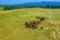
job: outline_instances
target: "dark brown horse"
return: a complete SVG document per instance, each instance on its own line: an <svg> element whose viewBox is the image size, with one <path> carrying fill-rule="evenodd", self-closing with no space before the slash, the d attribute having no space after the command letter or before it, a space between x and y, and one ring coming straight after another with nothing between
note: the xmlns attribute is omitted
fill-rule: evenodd
<svg viewBox="0 0 60 40"><path fill-rule="evenodd" d="M39 16L35 17L40 20L38 21L43 21L47 19L47 17L37 17Z"/></svg>
<svg viewBox="0 0 60 40"><path fill-rule="evenodd" d="M26 21L25 26L26 24L26 28L33 28L34 29L38 27L36 26L38 26L40 22L38 21L31 21L33 22Z"/></svg>
<svg viewBox="0 0 60 40"><path fill-rule="evenodd" d="M26 21L25 24L26 28L33 28L33 29L37 28L38 25L43 22L46 18L47 17L35 17L39 19L36 21Z"/></svg>

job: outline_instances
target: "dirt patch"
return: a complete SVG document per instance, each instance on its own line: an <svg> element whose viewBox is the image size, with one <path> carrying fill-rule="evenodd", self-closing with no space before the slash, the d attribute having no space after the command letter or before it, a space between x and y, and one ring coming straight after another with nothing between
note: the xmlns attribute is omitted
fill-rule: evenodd
<svg viewBox="0 0 60 40"><path fill-rule="evenodd" d="M56 21L55 23L59 25L60 25L60 21Z"/></svg>

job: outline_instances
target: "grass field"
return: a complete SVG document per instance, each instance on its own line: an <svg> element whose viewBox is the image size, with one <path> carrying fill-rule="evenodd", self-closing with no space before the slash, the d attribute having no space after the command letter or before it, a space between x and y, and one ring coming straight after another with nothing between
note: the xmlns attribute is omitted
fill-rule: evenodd
<svg viewBox="0 0 60 40"><path fill-rule="evenodd" d="M33 8L29 9L23 9L11 10L7 11L9 10L5 11L0 11L0 40L60 40L60 9L43 9L39 8L41 9L37 8ZM56 23L57 26L52 25L47 21L49 20L47 20L40 24L40 26L43 26L43 29L42 30L36 29L29 29L25 28L24 24L27 20L32 21L32 20L36 20L35 16L36 17L37 16L42 16L51 17L51 20L55 23Z"/></svg>

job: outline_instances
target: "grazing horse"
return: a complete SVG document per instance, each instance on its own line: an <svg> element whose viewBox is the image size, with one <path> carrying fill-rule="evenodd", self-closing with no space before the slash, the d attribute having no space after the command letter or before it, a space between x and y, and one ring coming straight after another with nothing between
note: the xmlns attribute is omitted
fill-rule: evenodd
<svg viewBox="0 0 60 40"><path fill-rule="evenodd" d="M39 19L40 20L35 21L26 21L25 24L26 28L33 28L33 29L37 28L38 25L43 22L46 18L47 17L35 17ZM43 28L42 26L41 29Z"/></svg>
<svg viewBox="0 0 60 40"><path fill-rule="evenodd" d="M48 18L46 17L37 17L39 16L35 17L39 19L39 21L43 21Z"/></svg>
<svg viewBox="0 0 60 40"><path fill-rule="evenodd" d="M25 26L26 24L26 28L33 28L34 29L38 27L36 26L38 26L40 22L38 21L31 21L33 22L26 21Z"/></svg>
<svg viewBox="0 0 60 40"><path fill-rule="evenodd" d="M31 22L27 21L25 23L26 28L31 28Z"/></svg>

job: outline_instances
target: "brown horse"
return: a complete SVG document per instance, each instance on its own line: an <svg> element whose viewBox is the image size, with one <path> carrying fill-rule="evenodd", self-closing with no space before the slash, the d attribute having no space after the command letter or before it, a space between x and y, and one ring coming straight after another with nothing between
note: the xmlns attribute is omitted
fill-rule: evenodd
<svg viewBox="0 0 60 40"><path fill-rule="evenodd" d="M38 18L40 22L46 20L48 18L46 17L37 17L39 16L35 17Z"/></svg>
<svg viewBox="0 0 60 40"><path fill-rule="evenodd" d="M26 21L25 25L27 29L28 28L33 28L34 29L38 27L36 26L38 26L40 22L38 21L31 21L33 22Z"/></svg>
<svg viewBox="0 0 60 40"><path fill-rule="evenodd" d="M26 28L33 28L33 29L37 28L38 25L43 22L46 18L47 17L35 17L39 19L40 20L35 21L26 21L25 24Z"/></svg>

